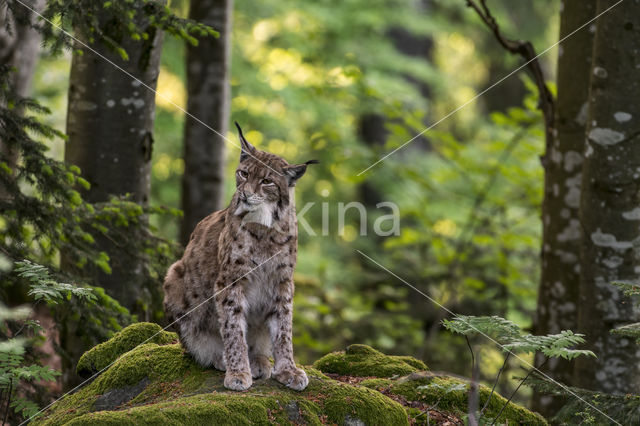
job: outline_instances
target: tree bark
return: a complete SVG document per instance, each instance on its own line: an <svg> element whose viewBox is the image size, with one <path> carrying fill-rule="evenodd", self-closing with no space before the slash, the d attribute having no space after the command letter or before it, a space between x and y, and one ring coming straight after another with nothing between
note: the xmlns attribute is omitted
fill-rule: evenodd
<svg viewBox="0 0 640 426"><path fill-rule="evenodd" d="M581 232L578 215L580 202L580 188L591 69L593 32L585 28L577 32L562 43L558 55L557 96L555 128L556 132L547 158L545 170L545 191L542 212L543 224L542 267L535 326L535 334L554 334L564 330L575 330L577 326L579 288L580 284L580 261L579 244ZM594 17L597 0L564 0L560 25L560 40ZM556 380L571 385L573 375L571 362L554 358L545 364L544 372ZM554 415L563 403L562 399L534 393L532 408L546 416ZM536 365L542 364L544 356L537 355Z"/></svg>
<svg viewBox="0 0 640 426"><path fill-rule="evenodd" d="M187 89L188 93L187 110L192 114L223 135L227 134L230 108L230 83L229 79L232 0L192 0L189 18L209 25L219 31L220 35L217 39L210 37L200 38L198 46L189 46L187 53ZM184 216L181 228L181 240L184 245L188 243L190 235L197 223L212 212L221 209L224 197L225 139L189 116L186 116L184 146L184 155L185 169L182 182L182 208Z"/></svg>
<svg viewBox="0 0 640 426"><path fill-rule="evenodd" d="M36 23L36 15L25 7L23 16L17 17L9 10L6 4L1 4L0 9L0 62L11 66L14 70L10 78L10 85L19 97L29 97L32 79L39 56L41 37L38 31L26 22ZM19 156L0 141L0 153L9 167L13 169ZM45 0L34 0L28 5L37 11L43 11ZM0 186L0 199L8 196L4 186ZM6 29L9 23L10 30Z"/></svg>
<svg viewBox="0 0 640 426"><path fill-rule="evenodd" d="M150 189L150 173L155 107L155 94L141 83L155 89L157 81L163 33L148 27L149 39L141 41L127 39L118 34L117 26L105 19L103 29L109 36L118 41L128 54L130 60L126 61L100 41L89 44L92 48L125 70L137 79L132 78L88 49L84 49L81 55L74 49L71 67L67 122L68 142L64 160L81 168L83 176L91 183L91 188L84 193L85 200L92 203L108 201L111 196L130 194L131 200L145 206L148 202ZM97 240L98 246L109 254L112 271L110 275L95 271L96 283L104 287L107 293L133 312L142 313L140 273L142 269L125 250L106 238ZM144 21L139 26L147 26Z"/></svg>
<svg viewBox="0 0 640 426"><path fill-rule="evenodd" d="M640 2L627 0L599 18L594 43L587 136L583 168L580 219L583 230L581 245L581 270L579 330L586 335L589 348L597 354L597 359L578 359L575 370L576 385L597 391L616 393L636 393L640 387L640 349L627 338L610 334L611 328L640 320L640 316L632 301L609 283L619 280L636 280L640 272L640 161L640 65L640 51L637 46L640 35ZM615 4L614 0L598 0L598 13Z"/></svg>

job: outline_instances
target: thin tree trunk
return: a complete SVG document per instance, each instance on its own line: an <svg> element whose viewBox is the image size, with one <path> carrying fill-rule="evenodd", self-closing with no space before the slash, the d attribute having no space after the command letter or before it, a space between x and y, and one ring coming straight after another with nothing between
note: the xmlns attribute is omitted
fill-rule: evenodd
<svg viewBox="0 0 640 426"><path fill-rule="evenodd" d="M640 48L640 2L627 0L599 18L594 43L586 148L584 156L580 217L583 233L581 245L581 272L579 330L586 335L589 348L596 353L598 359L578 359L575 370L576 385L598 391L618 393L637 393L640 388L640 349L627 338L610 334L610 330L616 326L639 321L640 317L632 302L610 283L617 280L636 280L640 272L640 120ZM598 13L615 4L614 0L598 0Z"/></svg>
<svg viewBox="0 0 640 426"><path fill-rule="evenodd" d="M10 79L10 85L19 97L29 97L32 79L39 55L41 38L40 33L25 22L36 23L36 15L25 7L23 10L25 15L21 17L15 17L5 4L0 4L0 63L7 64L14 69ZM17 154L0 141L0 154L12 170L18 158ZM37 11L43 11L45 0L35 0L28 5ZM0 198L7 197L5 186L0 186Z"/></svg>
<svg viewBox="0 0 640 426"><path fill-rule="evenodd" d="M92 186L84 195L86 200L93 203L107 201L113 195L130 194L131 200L143 205L148 204L150 188L150 173L155 107L155 94L143 86L139 81L155 89L157 81L162 40L162 33L149 27L149 40L137 41L129 39L119 40L118 34L110 34L128 52L129 60L124 60L98 40L90 46L140 80L133 79L86 48L82 55L74 51L71 68L67 122L67 133L69 138L65 154L65 160L80 167L83 175ZM133 312L142 313L140 274L142 269L122 247L118 247L108 239L100 239L97 244L110 255L111 275L96 272L96 283L104 287L107 293ZM109 22L104 22L104 29L108 32L110 27Z"/></svg>
<svg viewBox="0 0 640 426"><path fill-rule="evenodd" d="M207 24L219 31L220 35L217 39L209 37L200 39L198 46L189 46L187 53L187 86L188 93L187 110L224 136L228 128L230 105L230 84L229 79L232 0L192 0L189 18ZM197 223L212 212L222 208L224 191L225 139L187 115L185 125L184 148L185 169L182 184L182 207L184 214L181 230L181 240L184 245L188 243L190 235Z"/></svg>
<svg viewBox="0 0 640 426"><path fill-rule="evenodd" d="M543 223L542 270L535 325L536 334L548 334L577 329L578 302L580 279L579 245L581 230L578 218L585 129L587 119L593 38L593 32L585 28L577 32L562 43L559 51L557 84L558 89L555 126L556 132L546 164L545 173L545 195L542 212ZM560 40L594 17L597 0L565 0L561 14ZM570 361L553 358L545 366L545 373L562 383L571 384L573 375ZM534 393L533 409L546 416L554 415L562 404L562 399ZM544 356L536 358L536 365L542 364Z"/></svg>

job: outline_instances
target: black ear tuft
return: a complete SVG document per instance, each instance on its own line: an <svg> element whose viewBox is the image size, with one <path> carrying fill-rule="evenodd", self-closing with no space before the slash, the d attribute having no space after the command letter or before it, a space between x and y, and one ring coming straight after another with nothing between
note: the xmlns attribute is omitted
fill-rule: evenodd
<svg viewBox="0 0 640 426"><path fill-rule="evenodd" d="M312 164L316 164L319 162L316 160L311 160L304 163L287 166L283 169L289 185L290 187L295 186L296 181L303 176L307 169L307 165Z"/></svg>
<svg viewBox="0 0 640 426"><path fill-rule="evenodd" d="M239 137L241 144L241 151L240 160L241 162L248 158L248 157L252 156L251 153L255 152L255 148L246 140L244 136L241 128L237 121L235 123L239 133Z"/></svg>

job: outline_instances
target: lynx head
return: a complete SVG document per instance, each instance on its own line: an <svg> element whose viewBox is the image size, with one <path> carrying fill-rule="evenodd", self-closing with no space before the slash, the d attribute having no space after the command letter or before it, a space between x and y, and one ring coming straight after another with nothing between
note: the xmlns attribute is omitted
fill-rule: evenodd
<svg viewBox="0 0 640 426"><path fill-rule="evenodd" d="M305 172L308 165L318 163L315 159L301 164L290 164L281 157L270 153L258 150L246 140L237 122L241 147L240 161L236 171L236 193L234 197L237 202L236 215L242 215L244 221L258 222L266 226L271 226L273 222L279 220L283 209L287 208L292 202L293 188L298 180Z"/></svg>

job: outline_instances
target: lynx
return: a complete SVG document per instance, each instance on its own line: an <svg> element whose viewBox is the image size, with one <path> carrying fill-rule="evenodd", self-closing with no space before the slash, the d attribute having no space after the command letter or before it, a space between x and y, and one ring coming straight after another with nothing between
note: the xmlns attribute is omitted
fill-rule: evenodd
<svg viewBox="0 0 640 426"><path fill-rule="evenodd" d="M295 390L304 390L309 382L305 372L294 364L292 342L292 302L294 291L293 275L297 253L297 226L294 196L295 183L315 160L300 164L290 165L283 158L257 149L246 140L237 122L241 145L240 161L236 171L236 191L227 209L212 213L198 224L192 234L183 257L169 268L164 284L164 308L171 322L177 320L177 330L182 344L199 364L225 371L224 386L233 390L247 390L252 384L252 379L265 379L272 376L281 383ZM273 371L270 360L272 355L274 360Z"/></svg>

